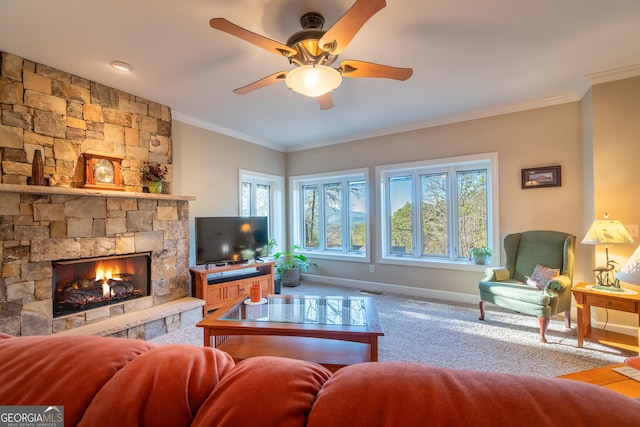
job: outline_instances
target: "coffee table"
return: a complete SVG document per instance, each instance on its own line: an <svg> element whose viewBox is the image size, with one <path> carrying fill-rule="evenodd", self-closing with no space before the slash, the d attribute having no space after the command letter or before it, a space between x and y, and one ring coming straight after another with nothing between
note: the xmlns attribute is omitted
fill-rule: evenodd
<svg viewBox="0 0 640 427"><path fill-rule="evenodd" d="M204 345L218 348L230 354L236 362L255 356L278 356L310 361L318 363L333 371L347 365L378 360L378 337L384 335L373 297L349 297L282 295L270 295L259 304L251 304L244 294L215 311L196 325L204 329Z"/></svg>

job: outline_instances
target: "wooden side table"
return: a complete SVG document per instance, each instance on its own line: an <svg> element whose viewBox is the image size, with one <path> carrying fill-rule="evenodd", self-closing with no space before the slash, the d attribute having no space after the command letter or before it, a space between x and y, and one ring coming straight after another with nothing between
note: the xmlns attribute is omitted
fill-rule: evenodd
<svg viewBox="0 0 640 427"><path fill-rule="evenodd" d="M636 352L640 352L640 347L637 337L600 329L591 328L590 310L591 306L604 308L633 313L640 315L640 293L631 294L597 291L588 287L591 285L584 283L578 283L572 290L573 295L577 303L577 335L578 347L583 347L584 338L603 344ZM640 335L640 317L639 315L638 324L639 337Z"/></svg>

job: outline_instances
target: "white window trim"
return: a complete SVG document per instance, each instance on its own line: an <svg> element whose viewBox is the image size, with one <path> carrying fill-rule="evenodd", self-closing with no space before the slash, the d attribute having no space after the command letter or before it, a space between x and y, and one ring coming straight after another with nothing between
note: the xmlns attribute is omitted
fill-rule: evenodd
<svg viewBox="0 0 640 427"><path fill-rule="evenodd" d="M242 186L243 182L250 182L254 188L256 184L267 184L271 186L271 212L270 217L271 228L269 231L269 238L275 240L277 244L276 250L280 251L285 249L284 245L286 241L285 230L285 202L284 177L280 176L240 169L239 170L239 184L238 213L242 212Z"/></svg>
<svg viewBox="0 0 640 427"><path fill-rule="evenodd" d="M422 267L476 271L482 271L490 265L479 266L469 262L435 258L414 258L389 256L385 255L387 222L386 213L387 208L385 190L385 178L394 175L402 175L402 171L410 171L421 168L455 164L456 169L466 163L471 164L479 162L489 162L490 173L488 177L489 201L487 208L487 214L490 219L488 226L488 245L493 249L494 255L491 259L492 265L497 265L500 260L501 244L499 228L499 187L498 164L498 152L453 157L377 166L375 168L377 215L377 227L376 240L377 246L376 261L380 264L387 264Z"/></svg>
<svg viewBox="0 0 640 427"><path fill-rule="evenodd" d="M290 223L290 228L289 232L290 240L290 245L297 245L301 247L300 252L318 259L324 259L344 261L364 262L369 263L371 259L371 235L370 204L369 195L370 191L369 168L360 168L350 170L329 172L313 174L293 176L289 177ZM303 247L302 241L303 231L303 222L302 186L335 182L335 179L344 179L352 176L363 177L365 184L365 195L366 247L366 254L338 253L331 251L311 250Z"/></svg>

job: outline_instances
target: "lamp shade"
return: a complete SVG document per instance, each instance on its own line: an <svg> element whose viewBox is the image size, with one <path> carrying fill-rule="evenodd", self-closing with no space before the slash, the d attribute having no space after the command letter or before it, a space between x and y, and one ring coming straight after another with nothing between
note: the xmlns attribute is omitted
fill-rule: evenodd
<svg viewBox="0 0 640 427"><path fill-rule="evenodd" d="M633 284L640 284L640 245L631 256L631 257L617 274L617 278L621 281Z"/></svg>
<svg viewBox="0 0 640 427"><path fill-rule="evenodd" d="M601 219L595 219L582 241L583 244L600 244L604 245L623 244L635 244L634 240L624 225L619 220Z"/></svg>
<svg viewBox="0 0 640 427"><path fill-rule="evenodd" d="M342 81L342 76L336 69L322 65L305 65L295 68L288 72L285 81L287 86L293 91L309 97L317 97L325 94L339 87Z"/></svg>

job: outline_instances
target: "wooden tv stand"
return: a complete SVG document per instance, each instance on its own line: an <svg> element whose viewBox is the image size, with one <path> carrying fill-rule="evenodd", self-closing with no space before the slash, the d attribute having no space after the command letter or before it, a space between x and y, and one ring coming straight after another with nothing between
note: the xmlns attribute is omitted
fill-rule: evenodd
<svg viewBox="0 0 640 427"><path fill-rule="evenodd" d="M213 264L202 265L190 268L190 272L195 296L206 301L203 307L203 316L207 315L209 311L219 308L229 301L243 294L248 295L252 284L261 284L263 298L274 292L274 261L269 262L256 262L232 264L217 267ZM259 275L248 276L254 272Z"/></svg>

